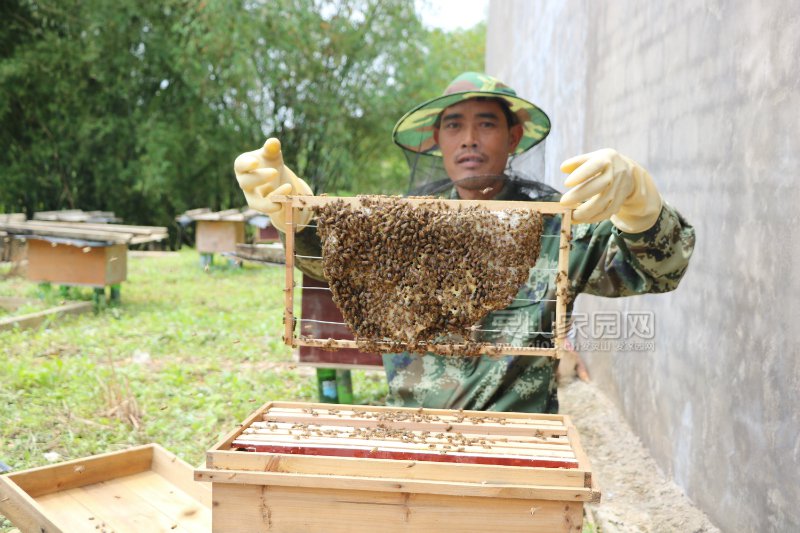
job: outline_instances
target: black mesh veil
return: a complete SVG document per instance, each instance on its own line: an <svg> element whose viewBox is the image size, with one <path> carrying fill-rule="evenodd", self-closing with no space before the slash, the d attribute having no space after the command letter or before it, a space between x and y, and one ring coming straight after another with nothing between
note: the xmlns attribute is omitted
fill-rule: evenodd
<svg viewBox="0 0 800 533"><path fill-rule="evenodd" d="M497 180L512 182L525 189L527 194L532 198L548 197L559 193L556 189L540 181L544 175L545 163L545 140L519 156L510 157L503 175L497 176L477 176L473 178L466 178L460 181L459 186L470 188L470 181L474 181L476 188L495 184ZM454 183L447 175L441 157L403 149L409 167L410 177L408 191L408 196L431 196L450 197L453 193Z"/></svg>

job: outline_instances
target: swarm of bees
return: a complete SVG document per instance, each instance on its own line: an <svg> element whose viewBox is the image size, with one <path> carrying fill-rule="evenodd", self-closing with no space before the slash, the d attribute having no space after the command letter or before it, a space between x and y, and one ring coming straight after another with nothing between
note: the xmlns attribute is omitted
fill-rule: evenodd
<svg viewBox="0 0 800 533"><path fill-rule="evenodd" d="M454 343L461 343L467 353L479 346L475 327L489 312L509 306L539 255L542 221L539 212L527 210L492 211L477 206L454 208L434 201L413 205L407 202L387 202L384 197L360 197L360 205L351 205L340 200L315 208L318 218L318 232L322 242L323 272L330 285L333 298L361 349L367 351L386 351L387 342L393 351L428 352L450 354Z"/></svg>

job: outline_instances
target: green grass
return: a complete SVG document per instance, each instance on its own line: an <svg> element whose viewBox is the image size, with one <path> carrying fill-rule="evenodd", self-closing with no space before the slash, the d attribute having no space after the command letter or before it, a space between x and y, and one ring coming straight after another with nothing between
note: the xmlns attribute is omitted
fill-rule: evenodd
<svg viewBox="0 0 800 533"><path fill-rule="evenodd" d="M269 400L316 401L315 370L293 364L291 350L281 342L284 271L282 267L246 265L237 269L216 258L216 266L204 272L193 249L164 257L128 258L128 280L122 284L122 305L75 317L53 320L38 329L0 331L0 460L17 470L48 464L45 453L57 452L62 461L125 448L132 445L157 442L194 465L202 463L203 453L259 406ZM353 371L355 403L381 403L387 391L382 371ZM55 288L49 291L19 278L0 279L0 296L35 297L57 306L61 292ZM92 299L92 289L71 290L70 299Z"/></svg>

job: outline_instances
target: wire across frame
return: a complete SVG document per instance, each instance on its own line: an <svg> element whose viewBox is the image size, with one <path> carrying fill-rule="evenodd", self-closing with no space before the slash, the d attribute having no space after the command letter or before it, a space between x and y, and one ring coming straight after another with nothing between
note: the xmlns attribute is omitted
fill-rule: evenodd
<svg viewBox="0 0 800 533"><path fill-rule="evenodd" d="M553 344L552 348L485 343L479 354L546 356L559 358L565 349L565 341L567 330L567 313L568 273L572 210L556 202L535 202L480 200L453 200L421 198L386 197L370 196L370 201L403 202L413 206L439 204L455 207L479 206L494 212L509 209L533 210L545 215L561 215L561 227L558 235L543 235L544 238L559 238L558 261L555 276L555 320L552 331L528 333L552 335ZM318 338L296 335L295 324L302 321L341 325L346 327L345 323L296 319L294 315L294 277L295 257L321 260L321 257L295 256L293 221L296 209L317 207L340 201L353 206L360 206L362 197L300 196L279 196L273 200L283 204L287 229L285 241L286 264L285 269L284 343L293 347L303 346L320 347L328 349L359 348L358 342L350 339ZM445 345L438 344L436 348L457 354L461 344ZM378 346L385 345L387 352L397 350L397 343L388 340L384 343L378 342L372 344ZM303 287L303 290L331 290L318 287ZM498 331L476 329L480 332Z"/></svg>

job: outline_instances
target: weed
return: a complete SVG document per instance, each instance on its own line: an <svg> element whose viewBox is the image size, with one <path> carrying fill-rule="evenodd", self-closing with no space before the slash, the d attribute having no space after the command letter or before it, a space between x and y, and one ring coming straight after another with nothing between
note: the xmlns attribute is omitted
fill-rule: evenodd
<svg viewBox="0 0 800 533"><path fill-rule="evenodd" d="M121 285L122 306L93 314L59 318L38 329L0 331L0 460L17 470L47 464L43 454L52 451L67 460L156 441L192 464L199 464L208 448L261 405L270 400L315 401L316 395L315 370L294 364L290 348L281 343L284 268L246 264L241 268L212 268L204 272L193 249L166 256L128 259L128 280ZM353 371L356 402L381 404L387 391L382 371ZM62 291L11 277L0 279L0 296L62 300ZM69 299L92 299L92 288L70 289Z"/></svg>

